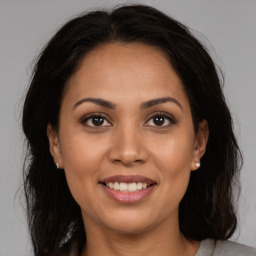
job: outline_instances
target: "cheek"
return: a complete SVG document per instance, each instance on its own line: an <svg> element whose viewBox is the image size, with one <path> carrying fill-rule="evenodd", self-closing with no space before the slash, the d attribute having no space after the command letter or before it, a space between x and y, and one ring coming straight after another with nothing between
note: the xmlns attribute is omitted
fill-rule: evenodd
<svg viewBox="0 0 256 256"><path fill-rule="evenodd" d="M90 196L92 194L93 188L98 182L98 171L101 164L104 158L104 153L106 149L104 147L105 144L101 144L97 143L93 140L88 139L84 139L80 136L73 137L66 137L67 139L62 139L62 152L63 164L68 185L73 196L80 206L82 202L86 203L88 198L93 198Z"/></svg>
<svg viewBox="0 0 256 256"><path fill-rule="evenodd" d="M84 175L88 175L93 174L104 157L106 149L105 147L105 143L100 143L97 139L81 135L77 135L72 137L66 137L70 139L64 139L61 146L62 150L61 150L63 161L64 166L66 170L75 174L83 176Z"/></svg>
<svg viewBox="0 0 256 256"><path fill-rule="evenodd" d="M167 137L163 138L162 140L158 140L154 141L154 147L152 144L151 147L154 151L153 151L152 155L154 155L157 162L157 164L160 168L165 170L169 173L175 175L183 172L183 170L190 170L191 162L193 158L194 148L194 133L189 131L178 129Z"/></svg>
<svg viewBox="0 0 256 256"><path fill-rule="evenodd" d="M164 141L157 148L155 144L155 151L151 154L155 156L154 158L155 163L161 172L161 179L160 181L163 185L164 194L167 194L166 200L175 204L178 205L185 193L189 182L191 170L190 168L193 157L194 134L190 132L191 133L180 130L174 134Z"/></svg>
<svg viewBox="0 0 256 256"><path fill-rule="evenodd" d="M176 149L174 146L173 150L169 151L170 154L166 154L165 156L162 156L162 161L157 163L159 169L161 170L162 178L161 180L164 185L163 188L166 189L166 192L172 192L167 194L171 195L176 197L176 196L181 199L183 196L187 188L190 176L191 170L190 171L191 159L191 155L187 152L182 151L181 148Z"/></svg>

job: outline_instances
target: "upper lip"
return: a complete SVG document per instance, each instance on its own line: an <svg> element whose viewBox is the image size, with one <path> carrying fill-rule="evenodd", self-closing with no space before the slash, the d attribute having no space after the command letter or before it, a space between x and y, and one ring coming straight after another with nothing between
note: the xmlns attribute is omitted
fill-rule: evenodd
<svg viewBox="0 0 256 256"><path fill-rule="evenodd" d="M112 182L112 183L116 182L131 183L135 182L136 183L147 183L149 185L156 184L156 181L153 180L149 178L139 175L114 175L116 176L111 176L104 179L99 182L102 183L107 183Z"/></svg>

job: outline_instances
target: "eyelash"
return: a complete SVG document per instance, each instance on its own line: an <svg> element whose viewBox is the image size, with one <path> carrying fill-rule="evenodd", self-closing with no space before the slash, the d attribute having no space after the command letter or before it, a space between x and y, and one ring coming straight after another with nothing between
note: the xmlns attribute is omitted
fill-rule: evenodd
<svg viewBox="0 0 256 256"><path fill-rule="evenodd" d="M155 125L154 127L163 128L168 127L173 124L176 124L177 122L171 115L164 112L157 112L155 113L154 113L151 115L146 123L149 123L150 120L154 118L159 117L164 118L164 119L169 121L169 124L168 125L160 126ZM146 126L148 126L147 124Z"/></svg>
<svg viewBox="0 0 256 256"><path fill-rule="evenodd" d="M103 119L103 123L104 125L105 120L108 124L107 126L112 126L112 123L108 120L110 119L106 114L102 113L94 113L87 115L80 120L80 122L84 125L88 127L99 128L104 127L107 125L102 126L102 125L96 126L98 125L88 125L88 121L93 119L94 118L101 118ZM146 126L152 126L148 124L151 119L158 117L166 119L165 120L164 123L167 119L169 123L169 125L159 126L156 125L152 127L156 127L161 128L168 127L172 124L176 124L177 122L171 115L164 112L156 112L158 113L154 113L149 117L147 123L146 121Z"/></svg>
<svg viewBox="0 0 256 256"><path fill-rule="evenodd" d="M87 125L87 123L90 119L92 120L94 118L102 118L104 123L106 121L107 121L109 125L106 126L110 126L112 125L110 121L108 120L110 119L106 114L100 113L91 113L93 114L86 115L86 116L82 118L80 122L84 125L88 127L91 127L100 128L105 126L97 126Z"/></svg>

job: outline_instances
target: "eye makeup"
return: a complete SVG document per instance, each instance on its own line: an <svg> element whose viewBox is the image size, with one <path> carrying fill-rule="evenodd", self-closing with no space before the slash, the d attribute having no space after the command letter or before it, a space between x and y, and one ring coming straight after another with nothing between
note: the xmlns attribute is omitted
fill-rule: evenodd
<svg viewBox="0 0 256 256"><path fill-rule="evenodd" d="M97 128L102 127L108 127L112 126L112 122L110 121L110 117L107 115L103 113L95 112L97 113L91 113L82 117L80 120L80 123L83 125L87 127Z"/></svg>
<svg viewBox="0 0 256 256"><path fill-rule="evenodd" d="M177 121L173 116L168 113L159 111L159 112L152 113L148 118L148 120L145 124L145 126L152 126L161 128L162 127L168 127L172 125L177 123Z"/></svg>
<svg viewBox="0 0 256 256"><path fill-rule="evenodd" d="M151 114L147 116L147 120L144 124L144 126L148 127L161 128L167 128L177 123L177 121L173 116L166 112L159 111L157 112L151 113ZM113 123L110 117L104 113L100 112L94 112L96 113L91 113L82 117L80 120L80 122L83 126L91 128L100 128L113 126Z"/></svg>

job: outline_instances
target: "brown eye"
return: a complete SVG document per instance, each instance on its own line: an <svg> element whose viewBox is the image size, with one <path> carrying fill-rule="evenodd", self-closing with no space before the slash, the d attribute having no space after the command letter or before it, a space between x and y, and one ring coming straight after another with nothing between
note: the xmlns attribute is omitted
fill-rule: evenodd
<svg viewBox="0 0 256 256"><path fill-rule="evenodd" d="M160 114L156 114L153 116L147 121L146 126L161 127L167 127L171 125L171 124L175 124L176 122L173 117L166 115L168 114L162 114L158 113Z"/></svg>
<svg viewBox="0 0 256 256"><path fill-rule="evenodd" d="M92 127L100 127L111 126L110 122L103 116L99 115L91 115L87 117L86 117L81 121L85 126Z"/></svg>
<svg viewBox="0 0 256 256"><path fill-rule="evenodd" d="M100 117L94 117L90 119L92 120L91 121L94 126L101 126L104 122L104 118Z"/></svg>
<svg viewBox="0 0 256 256"><path fill-rule="evenodd" d="M162 126L165 122L165 118L161 116L154 116L156 117L152 118L153 123L157 126Z"/></svg>

